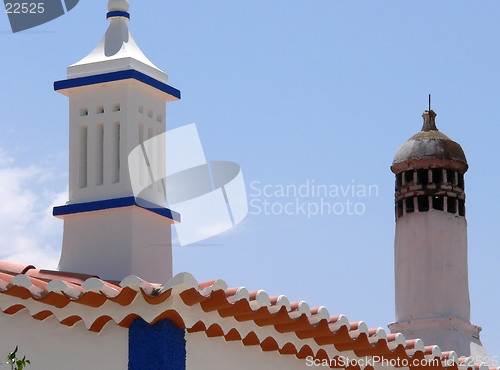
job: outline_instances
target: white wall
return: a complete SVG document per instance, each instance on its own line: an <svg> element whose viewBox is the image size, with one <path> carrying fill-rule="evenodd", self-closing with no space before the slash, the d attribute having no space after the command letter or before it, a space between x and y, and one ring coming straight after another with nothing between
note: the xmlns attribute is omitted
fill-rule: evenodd
<svg viewBox="0 0 500 370"><path fill-rule="evenodd" d="M46 370L69 370L109 369L123 370L128 368L128 329L120 327L111 322L105 325L100 333L89 332L80 321L71 328L58 322L54 317L50 317L43 321L33 319L25 309L13 315L10 315L0 312L0 362L4 361L5 356L19 345L18 357L26 356L33 364L27 369ZM1 365L0 369L8 369L7 365Z"/></svg>
<svg viewBox="0 0 500 370"><path fill-rule="evenodd" d="M306 366L306 361L297 359L295 355L280 355L278 351L263 352L259 345L251 346L244 346L241 341L232 341L226 342L223 337L216 337L208 338L204 332L197 332L195 333L186 333L186 348L187 352L186 367L189 370L232 370L279 369L296 370L313 369L319 367L310 367Z"/></svg>

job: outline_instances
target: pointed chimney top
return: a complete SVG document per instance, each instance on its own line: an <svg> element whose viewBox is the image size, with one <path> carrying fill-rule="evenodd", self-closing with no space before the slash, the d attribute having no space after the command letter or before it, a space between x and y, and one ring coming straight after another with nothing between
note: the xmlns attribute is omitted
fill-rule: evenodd
<svg viewBox="0 0 500 370"><path fill-rule="evenodd" d="M168 75L152 63L144 54L134 40L128 28L127 23L131 17L128 12L130 5L128 0L109 0L107 18L110 22L108 29L105 35L97 47L88 55L76 63L68 67L68 79L86 77L108 73L132 70L142 73L164 84L168 84Z"/></svg>

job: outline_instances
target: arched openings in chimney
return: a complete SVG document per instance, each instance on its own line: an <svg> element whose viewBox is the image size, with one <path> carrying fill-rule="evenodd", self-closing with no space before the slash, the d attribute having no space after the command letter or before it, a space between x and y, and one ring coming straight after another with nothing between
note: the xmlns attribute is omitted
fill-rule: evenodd
<svg viewBox="0 0 500 370"><path fill-rule="evenodd" d="M398 173L395 180L396 196L395 213L397 219L407 213L420 212L426 212L432 209L459 215L460 216L465 216L464 174L452 169L434 168L429 169L412 169Z"/></svg>
<svg viewBox="0 0 500 370"><path fill-rule="evenodd" d="M422 195L418 196L412 196L402 199L396 203L396 217L398 218L403 216L404 214L417 212L426 212L432 209L462 216L465 216L465 201L462 199L457 199L456 197L439 195Z"/></svg>

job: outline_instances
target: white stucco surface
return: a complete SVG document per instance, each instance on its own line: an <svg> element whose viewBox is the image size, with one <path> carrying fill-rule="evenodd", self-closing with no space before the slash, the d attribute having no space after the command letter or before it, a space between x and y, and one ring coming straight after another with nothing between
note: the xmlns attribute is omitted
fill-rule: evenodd
<svg viewBox="0 0 500 370"><path fill-rule="evenodd" d="M123 370L128 368L128 329L120 327L111 322L106 325L100 333L91 332L86 329L81 321L70 327L61 324L54 317L50 317L43 321L33 319L25 309L14 315L10 315L0 312L0 361L18 345L19 346L18 357L26 356L32 363L27 369L46 370L69 370L109 369ZM6 365L0 365L0 369L8 369Z"/></svg>
<svg viewBox="0 0 500 370"><path fill-rule="evenodd" d="M69 179L69 203L76 203L129 196L134 195L131 185L128 158L130 152L151 137L164 133L166 129L165 117L166 113L165 94L136 80L112 81L101 85L85 86L62 92L69 95L70 114L69 121L69 148L70 156ZM140 197L161 205L165 206L165 195L162 187L154 186L141 193ZM152 166L165 166L165 147L152 158L147 158ZM141 174L132 174L136 176L149 176L148 168L143 168ZM86 138L82 136L82 130L86 130Z"/></svg>
<svg viewBox="0 0 500 370"><path fill-rule="evenodd" d="M186 365L186 369L191 370L253 370L257 369L266 370L276 369L291 370L322 369L330 369L324 362L319 361L313 362L313 358L299 359L294 355L282 355L275 351L268 352L262 351L261 346L244 346L241 341L227 341L221 337L208 338L202 331L196 333L186 334L186 346L187 352ZM395 368L388 363L372 362L373 358L365 358L349 357L349 354L345 354L344 360L349 360L357 359L362 368L367 364L371 365L378 370ZM407 367L398 367L402 370L407 370Z"/></svg>
<svg viewBox="0 0 500 370"><path fill-rule="evenodd" d="M396 321L405 321L428 318L445 317L451 316L464 321L470 321L470 307L468 283L467 252L467 226L466 219L455 214L432 209L427 212L417 212L406 214L396 221L395 256Z"/></svg>
<svg viewBox="0 0 500 370"><path fill-rule="evenodd" d="M407 322L394 323L389 325L391 331L403 333L407 338L421 338L426 345L438 345L442 351L446 351L453 350L460 356L466 357L471 356L478 362L483 362L483 359L489 358L487 350L483 347L479 337L480 328L468 322L463 321L450 317L435 319L414 320Z"/></svg>
<svg viewBox="0 0 500 370"><path fill-rule="evenodd" d="M262 351L261 346L244 346L241 341L233 341L227 342L221 337L207 338L204 332L196 333L186 334L186 347L187 351L186 368L190 370L234 370L277 369L298 370L313 369L319 367L311 367L306 365L306 361L297 359L295 355L280 355L277 351L267 352Z"/></svg>
<svg viewBox="0 0 500 370"><path fill-rule="evenodd" d="M168 219L135 206L82 213L64 216L64 223L63 248L59 265L59 270L96 275L103 279L114 280L121 280L129 275L136 275L150 282L165 283L172 277L172 262L171 225Z"/></svg>
<svg viewBox="0 0 500 370"><path fill-rule="evenodd" d="M395 242L395 267L396 323L388 325L392 332L400 332L408 338L421 338L426 345L439 345L443 351L455 350L459 356L484 355L487 351L482 347L479 337L480 328L470 323L470 303L468 281L467 240L467 222L464 216L432 209L427 212L408 213L397 219Z"/></svg>

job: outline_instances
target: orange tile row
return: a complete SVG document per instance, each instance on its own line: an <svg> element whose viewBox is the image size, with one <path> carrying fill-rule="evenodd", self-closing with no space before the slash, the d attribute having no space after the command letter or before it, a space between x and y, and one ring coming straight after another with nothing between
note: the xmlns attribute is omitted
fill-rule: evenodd
<svg viewBox="0 0 500 370"><path fill-rule="evenodd" d="M319 346L334 345L337 352L352 351L359 357L376 356L390 360L397 359L412 364L424 359L452 360L453 366L435 368L458 369L458 365L466 359L459 359L454 352L443 352L436 346L425 346L420 339L405 340L403 334L388 334L381 328L369 329L364 322L351 322L343 315L330 316L325 307L310 308L306 302L289 302L285 296L269 297L264 290L249 292L244 288L228 288L224 281L216 280L199 283L189 274L185 273L177 275L164 285L152 284L132 275L119 282L102 280L95 276L37 269L33 266L0 261L0 294L13 296L23 300L32 299L47 305L47 309L35 314L34 319L43 320L54 314L49 307L63 308L72 302L99 309L107 300L125 307L130 305L139 293L149 305L160 305L174 295L178 295L187 306L199 305L205 313L216 311L221 318L231 317L240 322L252 322L256 330L242 335L235 324L226 334L218 324L205 325L202 319L188 328L182 318L182 313L172 309L166 309L153 319L152 323L168 318L189 333L203 331L209 337L223 336L227 341L241 341L245 346L258 345L265 351L277 351L281 354L294 355L301 359L311 356L319 360L327 359L327 351L320 349L316 354L307 343L298 349L294 343L288 342L280 347L276 338L285 333L293 333L299 340L312 339ZM102 314L90 325L89 330L99 332L112 318L103 310ZM276 333L275 339L270 335L261 341L256 333L262 327L272 328ZM117 325L128 327L141 313L134 313L123 318ZM25 308L24 304L17 303L2 310L8 314L14 314ZM80 315L65 317L60 323L70 326L81 320ZM412 369L429 368L421 366L408 366ZM471 369L474 367L462 366L459 369Z"/></svg>

